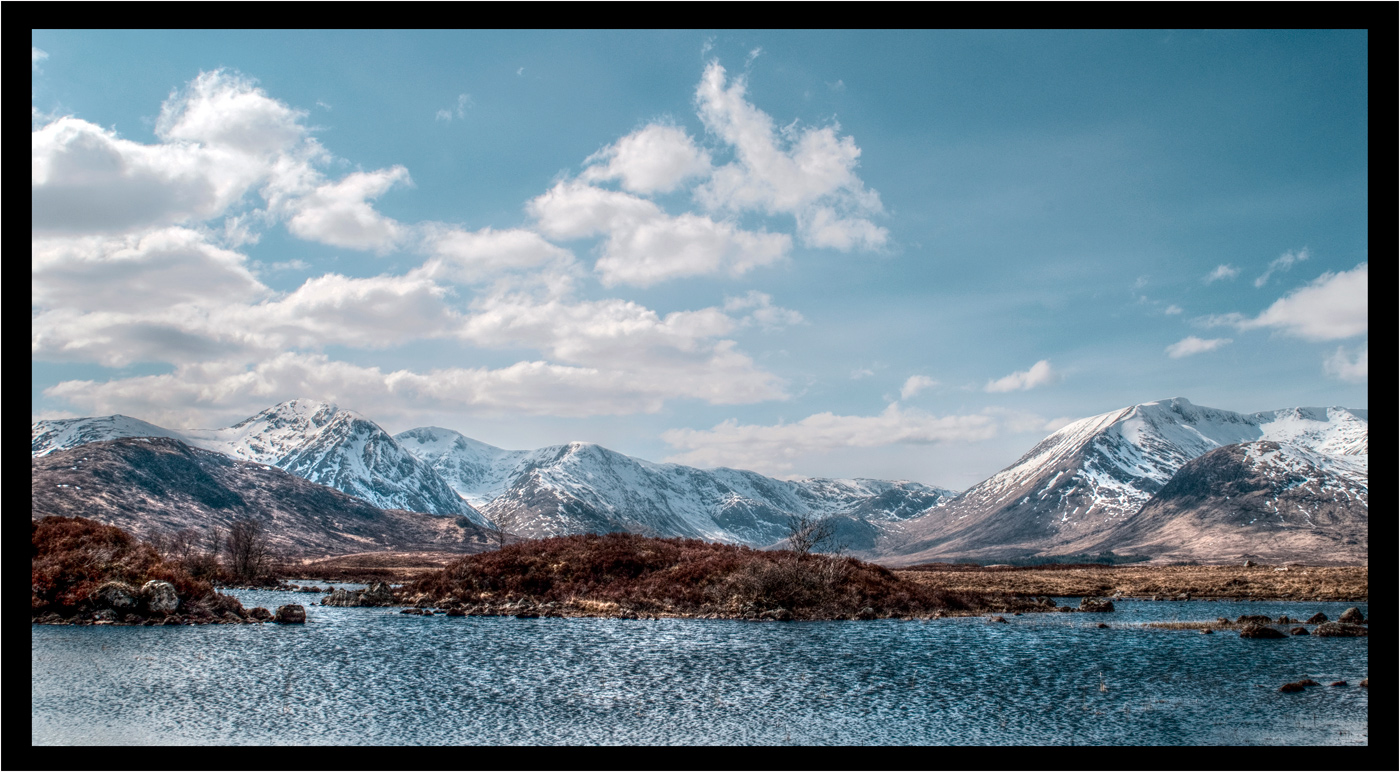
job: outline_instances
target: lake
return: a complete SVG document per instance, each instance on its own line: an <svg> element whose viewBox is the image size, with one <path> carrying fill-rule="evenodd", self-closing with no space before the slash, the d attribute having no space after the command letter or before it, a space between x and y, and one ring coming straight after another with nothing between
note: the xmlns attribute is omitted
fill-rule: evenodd
<svg viewBox="0 0 1400 772"><path fill-rule="evenodd" d="M1368 692L1356 684L1368 674L1368 638L1241 639L1234 633L1153 630L1134 626L1162 620L1209 620L1249 613L1305 618L1320 610L1334 619L1351 603L1123 601L1113 613L1006 616L1010 624L988 624L985 618L897 621L783 623L701 620L531 619L402 615L395 609L313 607L321 595L245 590L232 592L247 606L307 605L309 624L151 627L32 626L32 744L626 744L1059 745L1368 744ZM1277 692L1279 685L1308 677L1324 684L1294 695Z"/></svg>

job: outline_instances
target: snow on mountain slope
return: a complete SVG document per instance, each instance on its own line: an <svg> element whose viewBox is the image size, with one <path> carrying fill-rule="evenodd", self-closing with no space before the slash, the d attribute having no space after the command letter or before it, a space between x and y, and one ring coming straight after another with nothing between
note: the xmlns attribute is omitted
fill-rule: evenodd
<svg viewBox="0 0 1400 772"><path fill-rule="evenodd" d="M395 440L409 452L430 465L456 492L473 506L479 508L503 493L510 480L509 473L529 451L508 451L467 437L456 431L435 427L425 427L408 430L394 436Z"/></svg>
<svg viewBox="0 0 1400 772"><path fill-rule="evenodd" d="M1140 511L1091 550L1108 549L1121 553L1154 555L1168 560L1236 561L1246 558L1274 561L1301 560L1310 563L1358 563L1367 560L1368 532L1368 488L1365 481L1338 474L1328 456L1297 446L1265 440L1221 447L1188 462Z"/></svg>
<svg viewBox="0 0 1400 772"><path fill-rule="evenodd" d="M459 494L510 529L531 537L620 530L758 545L771 544L786 536L788 516L798 514L818 516L844 515L871 521L897 520L910 517L952 493L913 482L814 479L791 482L776 480L752 472L729 469L699 469L632 458L594 444L578 442L526 451L509 451L481 443L453 431L431 427L405 431L394 438L436 470Z"/></svg>
<svg viewBox="0 0 1400 772"><path fill-rule="evenodd" d="M300 399L284 402L225 429L184 431L187 443L242 459L272 465L309 480L341 490L384 509L401 509L440 515L463 515L480 525L486 524L481 515L461 499L431 467L411 454L375 423L355 412L313 400Z"/></svg>
<svg viewBox="0 0 1400 772"><path fill-rule="evenodd" d="M1340 473L1365 477L1366 413L1338 408L1300 408L1247 415L1199 406L1180 398L1132 406L1075 422L1049 436L1011 466L907 525L903 543L884 546L892 553L911 557L1017 555L1074 552L1130 518L1189 461L1222 446L1265 439L1282 441L1316 453ZM1349 461L1333 454L1352 452Z"/></svg>
<svg viewBox="0 0 1400 772"><path fill-rule="evenodd" d="M32 423L32 457L43 456L58 450L62 450L93 442L132 437L163 437L181 439L181 434L141 420L118 414L109 416L36 421Z"/></svg>

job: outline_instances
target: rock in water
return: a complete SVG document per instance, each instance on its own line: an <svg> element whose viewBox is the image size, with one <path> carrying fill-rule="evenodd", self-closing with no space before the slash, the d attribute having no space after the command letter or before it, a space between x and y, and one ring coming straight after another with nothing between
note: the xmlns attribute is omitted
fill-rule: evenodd
<svg viewBox="0 0 1400 772"><path fill-rule="evenodd" d="M1350 607L1341 614L1338 620L1339 622L1358 625L1365 624L1365 619L1357 607Z"/></svg>
<svg viewBox="0 0 1400 772"><path fill-rule="evenodd" d="M1307 624L1320 624L1329 621L1328 617L1323 613L1320 612L1315 614L1306 621Z"/></svg>
<svg viewBox="0 0 1400 772"><path fill-rule="evenodd" d="M281 624L304 624L306 621L306 613L304 607L298 604L288 604L277 608L274 618L274 622Z"/></svg>
<svg viewBox="0 0 1400 772"><path fill-rule="evenodd" d="M1284 633L1274 628L1258 624L1246 624L1240 631L1239 636L1242 638L1265 639L1281 639L1286 637Z"/></svg>
<svg viewBox="0 0 1400 772"><path fill-rule="evenodd" d="M166 614L173 613L178 607L179 599L174 586L169 582L157 580L150 580L141 587L141 595L148 610L153 613Z"/></svg>
<svg viewBox="0 0 1400 772"><path fill-rule="evenodd" d="M135 609L139 603L138 599L139 593L134 587L121 582L107 582L99 586L89 597L98 608L109 609L119 612L124 612Z"/></svg>
<svg viewBox="0 0 1400 772"><path fill-rule="evenodd" d="M1305 685L1299 682L1294 682L1285 684L1279 688L1280 692L1290 693L1301 692L1305 690Z"/></svg>
<svg viewBox="0 0 1400 772"><path fill-rule="evenodd" d="M1291 635L1298 636L1305 636L1310 634L1308 630L1304 627L1299 626L1293 628L1289 631Z"/></svg>
<svg viewBox="0 0 1400 772"><path fill-rule="evenodd" d="M1114 612L1114 606L1111 600L1086 597L1081 599L1079 606L1080 612Z"/></svg>
<svg viewBox="0 0 1400 772"><path fill-rule="evenodd" d="M265 621L273 618L273 614L267 609L263 607L255 607L249 611L249 617L254 620Z"/></svg>
<svg viewBox="0 0 1400 772"><path fill-rule="evenodd" d="M1318 625L1312 635L1324 637L1368 637L1368 631L1366 626L1336 622L1328 622Z"/></svg>

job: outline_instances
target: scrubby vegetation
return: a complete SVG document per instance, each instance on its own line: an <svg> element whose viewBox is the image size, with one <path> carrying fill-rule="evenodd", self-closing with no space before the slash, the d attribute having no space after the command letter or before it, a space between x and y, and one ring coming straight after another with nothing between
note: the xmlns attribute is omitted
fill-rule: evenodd
<svg viewBox="0 0 1400 772"><path fill-rule="evenodd" d="M940 563L900 569L897 574L914 582L925 582L952 590L1000 592L1028 595L1067 596L1115 596L1162 599L1193 598L1269 599L1307 601L1368 601L1368 568L1364 566L1247 566L1133 565L1118 566L1062 565L985 567Z"/></svg>
<svg viewBox="0 0 1400 772"><path fill-rule="evenodd" d="M442 570L419 578L400 593L404 601L453 607L475 607L487 614L531 604L562 615L625 616L630 614L742 618L825 619L928 616L1012 610L1026 604L1009 597L950 591L902 580L883 567L853 559L784 551L765 551L695 540L650 538L630 533L560 537L511 544L500 550L469 556Z"/></svg>
<svg viewBox="0 0 1400 772"><path fill-rule="evenodd" d="M179 563L168 560L151 544L138 541L122 529L79 517L52 516L31 521L31 610L34 621L50 622L73 621L126 623L243 621L249 616L237 599L216 593L209 578L195 575ZM153 600L153 594L165 593L163 600ZM159 587L159 583L168 583L170 590Z"/></svg>

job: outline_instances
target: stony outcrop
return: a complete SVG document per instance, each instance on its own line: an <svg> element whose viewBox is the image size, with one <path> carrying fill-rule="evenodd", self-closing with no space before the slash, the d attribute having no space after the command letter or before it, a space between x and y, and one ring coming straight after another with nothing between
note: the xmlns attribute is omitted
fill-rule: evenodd
<svg viewBox="0 0 1400 772"><path fill-rule="evenodd" d="M1366 624L1363 614L1355 607L1349 607L1338 618L1338 622L1350 624Z"/></svg>
<svg viewBox="0 0 1400 772"><path fill-rule="evenodd" d="M306 613L304 607L298 604L287 604L277 608L273 621L279 624L304 624L306 621Z"/></svg>
<svg viewBox="0 0 1400 772"><path fill-rule="evenodd" d="M1328 617L1324 613L1318 612L1306 620L1306 624L1321 624L1329 621Z"/></svg>
<svg viewBox="0 0 1400 772"><path fill-rule="evenodd" d="M158 580L149 580L141 587L141 597L147 610L153 614L167 614L174 613L179 605L179 599L175 587L169 582Z"/></svg>
<svg viewBox="0 0 1400 772"><path fill-rule="evenodd" d="M388 584L381 582L375 582L362 589L354 590L348 590L344 588L337 588L328 596L322 599L321 605L325 606L348 607L377 607L393 605L394 601L392 590Z"/></svg>
<svg viewBox="0 0 1400 772"><path fill-rule="evenodd" d="M1328 622L1318 625L1312 635L1323 637L1368 637L1368 628L1362 625L1337 622Z"/></svg>
<svg viewBox="0 0 1400 772"><path fill-rule="evenodd" d="M1258 624L1246 624L1240 631L1239 635L1241 638L1262 639L1281 639L1286 637L1284 633L1274 628Z"/></svg>
<svg viewBox="0 0 1400 772"><path fill-rule="evenodd" d="M1084 612L1105 613L1114 611L1114 605L1111 600L1087 597L1081 599L1079 606L1079 611Z"/></svg>
<svg viewBox="0 0 1400 772"><path fill-rule="evenodd" d="M1310 635L1310 632L1305 627L1299 626L1293 628L1289 631L1290 635L1297 636L1303 636Z"/></svg>
<svg viewBox="0 0 1400 772"><path fill-rule="evenodd" d="M103 583L88 597L98 609L109 609L119 614L134 610L138 607L140 594L138 590L130 585L116 581Z"/></svg>

